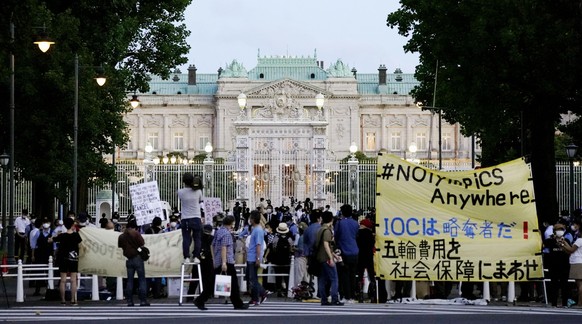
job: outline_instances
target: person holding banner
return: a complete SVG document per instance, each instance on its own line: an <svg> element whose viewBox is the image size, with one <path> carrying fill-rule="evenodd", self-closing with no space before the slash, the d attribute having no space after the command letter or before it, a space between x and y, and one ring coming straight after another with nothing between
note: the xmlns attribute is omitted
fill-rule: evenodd
<svg viewBox="0 0 582 324"><path fill-rule="evenodd" d="M178 190L177 193L181 202L182 214L180 223L183 239L182 243L184 262L189 264L190 260L190 245L194 239L193 263L200 263L201 239L202 235L201 206L203 199L203 188L202 179L198 176L194 176L192 173L188 172L183 175L182 179L185 187Z"/></svg>

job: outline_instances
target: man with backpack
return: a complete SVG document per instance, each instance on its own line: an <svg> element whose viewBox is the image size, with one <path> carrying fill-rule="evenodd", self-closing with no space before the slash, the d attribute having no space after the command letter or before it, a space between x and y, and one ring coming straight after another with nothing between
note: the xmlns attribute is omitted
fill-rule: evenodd
<svg viewBox="0 0 582 324"><path fill-rule="evenodd" d="M317 234L315 244L315 253L317 253L317 259L321 264L321 274L318 278L318 293L321 298L321 306L343 306L344 304L339 301L338 286L338 277L336 263L336 257L333 253L334 249L333 222L333 215L329 212L323 212L322 217L322 224L320 229ZM327 299L328 291L326 288L329 283L331 290L331 303Z"/></svg>
<svg viewBox="0 0 582 324"><path fill-rule="evenodd" d="M270 262L275 265L276 281L277 297L285 297L289 278L282 275L288 275L290 270L291 256L294 240L286 223L282 221L276 229L276 234L270 247L269 258Z"/></svg>

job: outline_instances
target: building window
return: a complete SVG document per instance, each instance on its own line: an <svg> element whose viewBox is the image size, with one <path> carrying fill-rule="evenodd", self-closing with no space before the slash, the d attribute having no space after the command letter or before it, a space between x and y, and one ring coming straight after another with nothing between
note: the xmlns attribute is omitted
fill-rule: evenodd
<svg viewBox="0 0 582 324"><path fill-rule="evenodd" d="M174 150L176 151L180 151L184 150L184 133L182 132L176 132L174 135Z"/></svg>
<svg viewBox="0 0 582 324"><path fill-rule="evenodd" d="M401 133L400 131L396 131L391 133L391 151L401 151L402 146L401 143Z"/></svg>
<svg viewBox="0 0 582 324"><path fill-rule="evenodd" d="M452 149L452 137L451 133L443 133L442 136L442 150L445 151L451 151Z"/></svg>
<svg viewBox="0 0 582 324"><path fill-rule="evenodd" d="M259 78L262 79L264 78L264 74L262 73L260 73Z"/></svg>
<svg viewBox="0 0 582 324"><path fill-rule="evenodd" d="M159 133L157 132L153 132L148 134L148 138L147 143L149 143L152 147L153 150L156 151L160 150L159 141Z"/></svg>
<svg viewBox="0 0 582 324"><path fill-rule="evenodd" d="M366 135L366 150L369 151L375 151L376 149L376 137L374 132L368 132Z"/></svg>
<svg viewBox="0 0 582 324"><path fill-rule="evenodd" d="M427 137L426 132L418 132L416 135L416 140L417 150L420 151L427 151Z"/></svg>
<svg viewBox="0 0 582 324"><path fill-rule="evenodd" d="M206 144L211 141L210 140L209 136L200 136L199 141L199 145L198 150L200 151L204 151Z"/></svg>

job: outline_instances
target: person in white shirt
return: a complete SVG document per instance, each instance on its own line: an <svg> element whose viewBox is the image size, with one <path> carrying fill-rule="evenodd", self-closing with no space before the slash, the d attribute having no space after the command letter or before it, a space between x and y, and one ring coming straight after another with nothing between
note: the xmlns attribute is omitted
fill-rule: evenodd
<svg viewBox="0 0 582 324"><path fill-rule="evenodd" d="M571 246L567 242L563 237L557 242L562 248L566 252L570 253L570 273L569 275L570 279L575 279L576 284L578 292L578 300L577 307L582 307L582 238L578 237ZM582 227L582 219L575 219L572 223L571 228L573 232L578 232Z"/></svg>
<svg viewBox="0 0 582 324"><path fill-rule="evenodd" d="M26 228L30 225L30 221L28 217L28 209L23 209L21 216L17 217L14 221L15 231L15 241L14 256L18 258L24 262L24 255L27 249L27 241Z"/></svg>

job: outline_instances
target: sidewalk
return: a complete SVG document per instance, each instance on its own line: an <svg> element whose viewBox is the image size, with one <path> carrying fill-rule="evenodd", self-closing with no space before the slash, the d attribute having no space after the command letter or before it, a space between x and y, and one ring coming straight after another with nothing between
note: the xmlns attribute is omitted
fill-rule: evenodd
<svg viewBox="0 0 582 324"><path fill-rule="evenodd" d="M10 307L52 306L60 306L60 300L45 300L44 296L46 288L41 289L42 296L33 296L34 288L28 288L28 282L25 282L25 301L21 303L16 303L16 278L4 278L4 282L6 287L6 293ZM509 302L498 300L491 300L488 305L497 306L534 307L552 307L540 301L521 301ZM110 300L105 300L93 301L89 298L85 300L79 299L80 306L95 306L114 305L123 306L127 303L123 300L116 300L114 291ZM175 296L171 296L166 298L153 299L149 299L150 303L155 304L168 304L179 305L179 297ZM7 309L7 304L2 283L0 280L0 309ZM300 302L291 298L276 297L276 294L271 294L268 299L269 301L286 302ZM185 297L181 304L186 307L193 306L193 302L187 302ZM211 299L209 303L223 303L224 299ZM245 301L249 299L248 294L244 293L243 298ZM307 301L310 302L320 302L317 300ZM54 287L58 290L58 285ZM455 294L454 290L451 295Z"/></svg>

